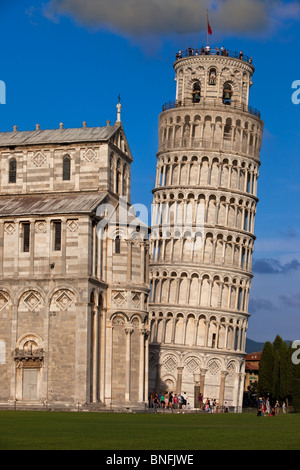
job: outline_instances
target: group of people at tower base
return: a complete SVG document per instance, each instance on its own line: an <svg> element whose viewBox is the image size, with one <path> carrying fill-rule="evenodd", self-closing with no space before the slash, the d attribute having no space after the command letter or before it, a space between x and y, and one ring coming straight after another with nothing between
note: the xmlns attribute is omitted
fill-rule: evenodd
<svg viewBox="0 0 300 470"><path fill-rule="evenodd" d="M257 413L257 416L275 416L279 414L280 410L280 405L278 399L276 402L274 406L271 406L269 398L264 397L260 399L260 402ZM282 407L282 412L284 415L287 411L286 403L283 400Z"/></svg>
<svg viewBox="0 0 300 470"><path fill-rule="evenodd" d="M188 48L187 52L187 56L209 55L213 52L208 44L206 47L202 46L200 50L198 48L194 49L190 47ZM227 57L231 55L228 49L224 48L224 45L220 48L216 47L214 51L214 54L219 56L219 55ZM176 54L176 60L180 59L184 56L181 50ZM238 55L239 60L244 60L244 55L242 50ZM252 63L252 57L248 58L249 63ZM235 56L237 56L237 53L235 53Z"/></svg>
<svg viewBox="0 0 300 470"><path fill-rule="evenodd" d="M191 408L186 392L178 394L171 392L162 393L154 393L150 394L149 399L149 409L153 408L155 412L159 409L166 410L180 410L177 412L183 412L186 410L190 410ZM224 406L220 407L216 399L207 398L206 401L201 393L198 396L198 401L197 406L194 407L197 409L203 411L207 413L212 413L229 412L229 407L226 401Z"/></svg>

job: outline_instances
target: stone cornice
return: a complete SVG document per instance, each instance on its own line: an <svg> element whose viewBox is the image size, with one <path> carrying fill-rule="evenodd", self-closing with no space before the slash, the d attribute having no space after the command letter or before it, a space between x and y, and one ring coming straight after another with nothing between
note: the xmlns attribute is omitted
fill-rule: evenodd
<svg viewBox="0 0 300 470"><path fill-rule="evenodd" d="M176 60L173 66L176 73L182 66L188 66L198 64L205 66L208 68L212 66L212 65L217 66L237 67L243 70L248 72L252 75L255 70L254 66L248 62L235 58L225 56L217 55L193 55L195 56L190 56Z"/></svg>

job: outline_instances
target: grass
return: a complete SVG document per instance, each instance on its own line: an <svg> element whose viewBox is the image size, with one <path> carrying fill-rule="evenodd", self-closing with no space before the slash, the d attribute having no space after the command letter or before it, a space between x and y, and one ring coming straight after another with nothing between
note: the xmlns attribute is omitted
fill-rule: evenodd
<svg viewBox="0 0 300 470"><path fill-rule="evenodd" d="M34 412L0 411L0 450L138 450L274 450L300 450L300 414L281 415L274 417L258 417L254 414L221 414L217 415L191 414L141 414L46 412Z"/></svg>

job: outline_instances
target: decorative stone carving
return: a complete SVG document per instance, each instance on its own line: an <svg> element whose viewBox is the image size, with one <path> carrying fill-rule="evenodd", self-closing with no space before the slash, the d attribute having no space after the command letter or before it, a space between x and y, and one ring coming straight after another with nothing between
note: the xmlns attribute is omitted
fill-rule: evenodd
<svg viewBox="0 0 300 470"><path fill-rule="evenodd" d="M32 161L36 167L40 167L44 164L46 160L46 156L41 152L40 151L36 153L35 153L32 158Z"/></svg>
<svg viewBox="0 0 300 470"><path fill-rule="evenodd" d="M150 355L149 358L149 369L151 370L155 370L156 368L156 360L154 356L152 355Z"/></svg>
<svg viewBox="0 0 300 470"><path fill-rule="evenodd" d="M34 291L30 291L30 292L25 294L23 298L23 302L27 308L31 311L33 311L39 306L42 301L42 299L39 293Z"/></svg>
<svg viewBox="0 0 300 470"><path fill-rule="evenodd" d="M70 220L67 222L67 226L68 228L71 232L75 232L78 228L78 222L75 220Z"/></svg>
<svg viewBox="0 0 300 470"><path fill-rule="evenodd" d="M135 307L138 308L140 306L141 300L141 294L137 292L132 292L132 301Z"/></svg>
<svg viewBox="0 0 300 470"><path fill-rule="evenodd" d="M42 367L44 356L44 350L38 346L37 342L33 339L28 339L23 343L23 347L16 348L14 351L14 359L17 368L38 368Z"/></svg>
<svg viewBox="0 0 300 470"><path fill-rule="evenodd" d="M169 355L163 360L163 364L166 369L170 372L176 368L177 366L177 361L175 356L173 355Z"/></svg>
<svg viewBox="0 0 300 470"><path fill-rule="evenodd" d="M227 371L229 375L230 376L232 377L236 371L236 365L232 362L230 362L227 367Z"/></svg>
<svg viewBox="0 0 300 470"><path fill-rule="evenodd" d="M45 221L39 221L35 223L35 232L38 234L43 234L47 232L47 225Z"/></svg>
<svg viewBox="0 0 300 470"><path fill-rule="evenodd" d="M185 360L185 365L189 371L189 372L193 373L197 370L200 370L200 365L201 367L200 361L198 358L194 357L190 357Z"/></svg>
<svg viewBox="0 0 300 470"><path fill-rule="evenodd" d="M5 292L0 291L0 311L1 311L6 308L9 304L9 299Z"/></svg>
<svg viewBox="0 0 300 470"><path fill-rule="evenodd" d="M66 290L63 290L56 293L55 300L56 305L62 310L65 311L74 303L74 296L71 292Z"/></svg>
<svg viewBox="0 0 300 470"><path fill-rule="evenodd" d="M212 359L208 364L208 371L209 371L211 375L215 375L219 373L221 370L221 362L216 359Z"/></svg>
<svg viewBox="0 0 300 470"><path fill-rule="evenodd" d="M117 316L113 318L112 325L115 326L124 326L125 322L124 318L122 316L118 315Z"/></svg>
<svg viewBox="0 0 300 470"><path fill-rule="evenodd" d="M113 303L119 307L126 301L126 293L124 292L112 292L112 297Z"/></svg>
<svg viewBox="0 0 300 470"><path fill-rule="evenodd" d="M97 154L96 153L93 149L88 149L84 154L83 156L86 161L90 162L94 160Z"/></svg>
<svg viewBox="0 0 300 470"><path fill-rule="evenodd" d="M6 223L4 226L4 230L8 235L12 235L15 231L15 224L13 223Z"/></svg>

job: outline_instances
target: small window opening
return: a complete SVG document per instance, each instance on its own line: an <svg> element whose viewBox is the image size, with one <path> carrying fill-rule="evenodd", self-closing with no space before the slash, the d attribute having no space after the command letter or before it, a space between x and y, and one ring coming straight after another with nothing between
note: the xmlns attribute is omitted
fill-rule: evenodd
<svg viewBox="0 0 300 470"><path fill-rule="evenodd" d="M115 254L120 254L121 250L121 243L120 238L118 235L115 240Z"/></svg>
<svg viewBox="0 0 300 470"><path fill-rule="evenodd" d="M29 252L30 248L30 223L24 223L23 226L23 252Z"/></svg>
<svg viewBox="0 0 300 470"><path fill-rule="evenodd" d="M233 94L232 90L231 85L227 83L227 84L224 85L223 94L223 104L229 105L231 104L232 94Z"/></svg>
<svg viewBox="0 0 300 470"><path fill-rule="evenodd" d="M54 251L61 251L61 243L62 239L61 234L61 222L59 221L55 222L54 223Z"/></svg>
<svg viewBox="0 0 300 470"><path fill-rule="evenodd" d="M15 160L14 158L10 160L9 165L9 183L16 183L16 179L17 165L16 158Z"/></svg>
<svg viewBox="0 0 300 470"><path fill-rule="evenodd" d="M210 69L209 78L209 85L216 85L216 69L212 68L214 69Z"/></svg>
<svg viewBox="0 0 300 470"><path fill-rule="evenodd" d="M200 83L198 82L194 84L193 89L193 103L199 103L201 98L201 92Z"/></svg>
<svg viewBox="0 0 300 470"><path fill-rule="evenodd" d="M66 155L63 160L63 180L65 181L69 181L71 176L71 160L69 155Z"/></svg>

